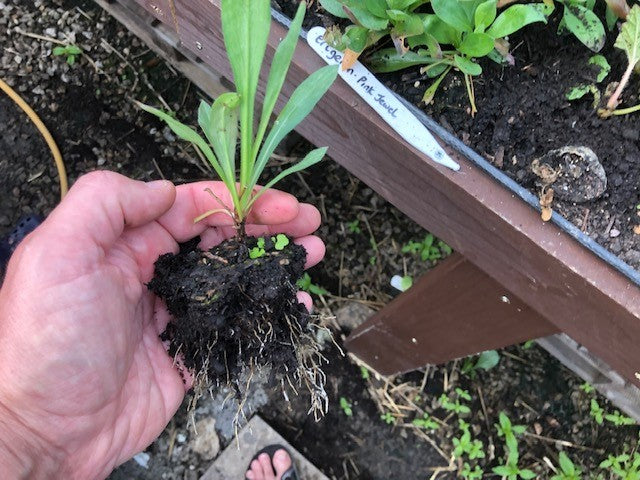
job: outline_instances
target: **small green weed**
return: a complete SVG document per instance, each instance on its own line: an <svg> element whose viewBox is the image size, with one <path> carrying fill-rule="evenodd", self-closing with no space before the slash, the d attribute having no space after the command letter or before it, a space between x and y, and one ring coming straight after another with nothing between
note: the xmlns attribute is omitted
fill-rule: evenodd
<svg viewBox="0 0 640 480"><path fill-rule="evenodd" d="M456 387L456 394L457 398L453 402L445 392L440 396L439 401L442 408L448 411L453 412L459 415L467 414L471 412L471 410L468 406L461 402L461 398L463 400L470 401L471 397L467 391Z"/></svg>
<svg viewBox="0 0 640 480"><path fill-rule="evenodd" d="M637 451L632 454L626 452L617 456L611 455L604 461L600 464L600 468L608 470L610 474L614 475L618 478L625 480L640 480L640 455Z"/></svg>
<svg viewBox="0 0 640 480"><path fill-rule="evenodd" d="M319 295L328 295L329 293L328 291L320 286L313 283L309 274L306 271L303 276L297 281L297 286L302 290L312 294Z"/></svg>
<svg viewBox="0 0 640 480"><path fill-rule="evenodd" d="M445 257L451 254L453 250L444 242L435 238L432 234L427 234L423 240L419 242L414 241L410 241L402 247L402 253L409 253L413 255L419 255L422 261L436 261Z"/></svg>
<svg viewBox="0 0 640 480"><path fill-rule="evenodd" d="M421 418L417 418L412 421L412 425L428 430L435 430L439 429L439 424L426 413L425 412Z"/></svg>
<svg viewBox="0 0 640 480"><path fill-rule="evenodd" d="M469 463L465 462L462 469L460 473L463 479L468 480L478 480L483 478L484 472L480 466L476 465L473 471Z"/></svg>
<svg viewBox="0 0 640 480"><path fill-rule="evenodd" d="M360 234L361 230L359 224L360 224L360 220L356 219L356 220L347 223L347 228L350 233L356 234Z"/></svg>
<svg viewBox="0 0 640 480"><path fill-rule="evenodd" d="M550 478L550 480L582 480L582 471L574 465L574 464L571 460L564 452L560 452L559 457L559 472L555 475Z"/></svg>
<svg viewBox="0 0 640 480"><path fill-rule="evenodd" d="M472 439L469 424L460 418L459 423L461 433L460 437L454 437L452 440L454 446L453 455L457 458L461 458L465 455L472 460L481 458L485 458L484 446L483 442L477 439Z"/></svg>
<svg viewBox="0 0 640 480"><path fill-rule="evenodd" d="M274 244L275 249L279 251L283 251L285 247L289 245L290 241L289 239L286 235L282 234L279 234L275 237L271 237L271 239Z"/></svg>
<svg viewBox="0 0 640 480"><path fill-rule="evenodd" d="M344 397L340 397L339 402L340 407L345 415L348 417L352 417L353 416L353 412L351 403Z"/></svg>
<svg viewBox="0 0 640 480"><path fill-rule="evenodd" d="M598 425L602 425L604 420L604 411L602 407L598 403L595 399L591 399L590 404L590 416L595 420Z"/></svg>
<svg viewBox="0 0 640 480"><path fill-rule="evenodd" d="M595 392L595 388L590 384L588 382L584 382L586 383L581 384L579 388L584 392L587 394L591 394L591 393Z"/></svg>
<svg viewBox="0 0 640 480"><path fill-rule="evenodd" d="M69 45L65 46L56 46L52 51L53 56L61 56L66 58L66 62L71 66L75 64L77 57L83 53L82 49L75 45Z"/></svg>
<svg viewBox="0 0 640 480"><path fill-rule="evenodd" d="M265 249L265 238L261 237L257 239L257 243L255 247L254 247L249 251L249 255L251 259L256 259L261 257L265 255L266 254Z"/></svg>
<svg viewBox="0 0 640 480"><path fill-rule="evenodd" d="M472 378L475 378L477 374L477 370L481 369L487 371L492 369L497 366L500 360L500 354L495 350L490 350L481 353L478 357L467 357L462 365L461 370L462 373L468 375Z"/></svg>
<svg viewBox="0 0 640 480"><path fill-rule="evenodd" d="M383 420L386 424L391 425L395 424L396 420L395 416L390 412L386 412L380 416L381 420Z"/></svg>
<svg viewBox="0 0 640 480"><path fill-rule="evenodd" d="M619 410L615 410L614 413L605 415L604 418L608 421L616 426L627 426L636 424L635 420L622 414Z"/></svg>
<svg viewBox="0 0 640 480"><path fill-rule="evenodd" d="M370 374L369 370L365 367L364 366L360 366L360 370L362 379L367 380L370 378Z"/></svg>

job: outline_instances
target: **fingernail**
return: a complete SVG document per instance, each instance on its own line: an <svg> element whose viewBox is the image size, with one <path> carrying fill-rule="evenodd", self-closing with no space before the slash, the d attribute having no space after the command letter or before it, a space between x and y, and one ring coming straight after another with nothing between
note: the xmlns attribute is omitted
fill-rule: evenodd
<svg viewBox="0 0 640 480"><path fill-rule="evenodd" d="M171 184L172 183L166 180L158 180L154 181L148 182L147 181L146 186L150 189L154 190L167 189Z"/></svg>

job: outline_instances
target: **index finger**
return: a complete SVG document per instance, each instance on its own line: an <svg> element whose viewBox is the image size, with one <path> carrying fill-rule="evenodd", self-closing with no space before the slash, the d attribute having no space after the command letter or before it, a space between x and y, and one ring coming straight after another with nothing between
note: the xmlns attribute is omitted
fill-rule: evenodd
<svg viewBox="0 0 640 480"><path fill-rule="evenodd" d="M229 210L234 211L230 193L223 182L215 181L205 181L177 186L176 191L176 199L172 207L157 220L173 237L178 242L185 242L203 233L207 228L214 227L232 226L234 223L227 213L216 213L195 224L194 219L208 211L222 208L221 204L205 189L210 189ZM295 197L279 190L269 189L255 203L247 220L248 223L259 225L275 225L289 222L297 217L299 210L299 203Z"/></svg>

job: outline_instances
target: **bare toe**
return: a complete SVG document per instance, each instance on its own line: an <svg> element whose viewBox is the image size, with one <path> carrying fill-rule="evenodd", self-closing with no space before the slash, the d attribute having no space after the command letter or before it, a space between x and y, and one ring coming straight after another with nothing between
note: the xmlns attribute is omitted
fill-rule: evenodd
<svg viewBox="0 0 640 480"><path fill-rule="evenodd" d="M250 470L246 474L246 478L249 480L265 480L265 477L262 465L258 460L253 460L250 466Z"/></svg>
<svg viewBox="0 0 640 480"><path fill-rule="evenodd" d="M285 450L281 449L274 454L273 461L273 466L275 470L276 476L276 480L280 480L285 472L290 469L292 465L292 461L288 453Z"/></svg>
<svg viewBox="0 0 640 480"><path fill-rule="evenodd" d="M264 474L264 480L276 480L276 479L273 467L270 456L266 453L262 453L258 458L263 470Z"/></svg>

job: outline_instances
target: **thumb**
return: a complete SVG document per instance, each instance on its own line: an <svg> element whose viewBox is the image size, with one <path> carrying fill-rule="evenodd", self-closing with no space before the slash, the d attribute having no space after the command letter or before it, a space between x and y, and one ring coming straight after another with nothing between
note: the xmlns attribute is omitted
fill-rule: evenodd
<svg viewBox="0 0 640 480"><path fill-rule="evenodd" d="M166 212L174 204L176 192L175 187L170 181L156 181L147 183L130 179L117 173L106 171L96 171L80 177L58 207L51 213L43 226L55 230L56 236L78 240L89 240L105 249L110 248L121 235L126 227L135 227L151 222Z"/></svg>

